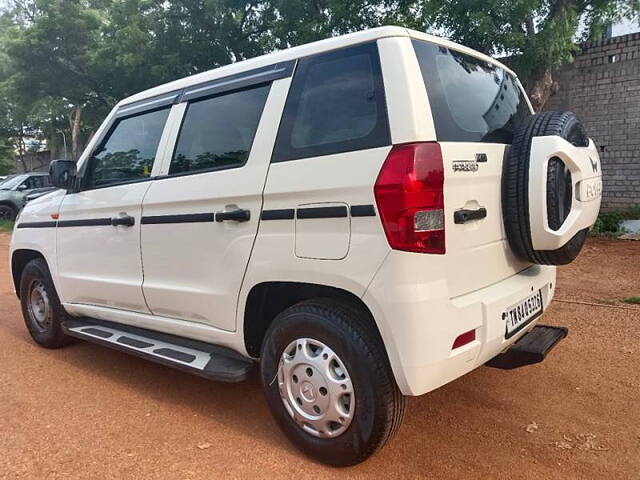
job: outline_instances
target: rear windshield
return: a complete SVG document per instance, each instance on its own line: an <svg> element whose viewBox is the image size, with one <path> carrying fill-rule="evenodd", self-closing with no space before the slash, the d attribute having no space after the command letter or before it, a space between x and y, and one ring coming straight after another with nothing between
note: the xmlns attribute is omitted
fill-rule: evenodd
<svg viewBox="0 0 640 480"><path fill-rule="evenodd" d="M515 78L502 68L466 54L427 42L414 40L413 43L427 92L434 121L437 135L439 141L502 143L511 143L515 125L531 113L530 108Z"/></svg>

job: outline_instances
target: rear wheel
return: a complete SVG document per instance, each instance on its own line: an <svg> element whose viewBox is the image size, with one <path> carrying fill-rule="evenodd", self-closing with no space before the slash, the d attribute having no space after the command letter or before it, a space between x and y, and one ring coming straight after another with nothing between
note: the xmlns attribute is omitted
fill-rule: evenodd
<svg viewBox="0 0 640 480"><path fill-rule="evenodd" d="M52 281L47 264L41 257L30 261L23 270L20 282L20 297L23 316L28 330L36 343L47 348L59 348L69 343L71 339L63 333L62 322L67 319L68 315L62 306Z"/></svg>
<svg viewBox="0 0 640 480"><path fill-rule="evenodd" d="M277 422L291 441L304 452L322 462L337 466L345 466L362 462L384 445L400 425L404 410L404 399L396 384L380 338L371 327L363 313L357 309L331 299L320 299L301 302L278 315L269 329L262 347L261 364L261 377L266 399Z"/></svg>
<svg viewBox="0 0 640 480"><path fill-rule="evenodd" d="M0 205L0 221L3 220L9 220L11 221L16 219L17 213L15 209L9 205Z"/></svg>

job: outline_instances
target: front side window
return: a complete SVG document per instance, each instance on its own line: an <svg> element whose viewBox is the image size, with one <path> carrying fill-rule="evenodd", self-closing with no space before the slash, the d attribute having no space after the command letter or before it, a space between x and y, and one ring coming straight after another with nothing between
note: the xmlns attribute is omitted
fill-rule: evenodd
<svg viewBox="0 0 640 480"><path fill-rule="evenodd" d="M141 180L150 177L156 153L165 124L170 110L166 108L121 119L116 122L105 139L95 151L89 160L89 164L85 178L85 188L95 188Z"/></svg>
<svg viewBox="0 0 640 480"><path fill-rule="evenodd" d="M500 143L511 143L515 126L523 119L531 114L531 110L519 85L514 77L502 68L475 57L424 41L414 40L413 43L427 92L437 135L439 141Z"/></svg>
<svg viewBox="0 0 640 480"><path fill-rule="evenodd" d="M317 55L299 60L285 108L276 144L274 162L373 148L390 144L390 138L384 92L377 45L371 43Z"/></svg>
<svg viewBox="0 0 640 480"><path fill-rule="evenodd" d="M170 167L169 175L203 172L241 166L247 161L270 87L269 84L191 102L187 108Z"/></svg>
<svg viewBox="0 0 640 480"><path fill-rule="evenodd" d="M26 190L30 190L34 189L47 187L50 185L48 176L40 175L34 176L28 176L23 184Z"/></svg>
<svg viewBox="0 0 640 480"><path fill-rule="evenodd" d="M2 182L1 186L0 184L0 189L5 190L11 190L15 188L26 180L26 175L16 175L18 176L13 176L9 178Z"/></svg>

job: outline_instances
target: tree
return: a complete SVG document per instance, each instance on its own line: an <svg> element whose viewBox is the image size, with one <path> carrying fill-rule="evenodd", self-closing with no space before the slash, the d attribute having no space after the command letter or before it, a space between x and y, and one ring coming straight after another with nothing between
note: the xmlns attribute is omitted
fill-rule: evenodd
<svg viewBox="0 0 640 480"><path fill-rule="evenodd" d="M453 40L488 54L509 56L509 61L522 78L536 109L541 109L557 86L552 77L553 68L572 60L577 50L576 41L601 38L606 26L623 18L638 18L639 0L484 0L480 2L473 0L425 0L413 2L409 8L414 13L407 18L416 28L430 27L443 33Z"/></svg>
<svg viewBox="0 0 640 480"><path fill-rule="evenodd" d="M54 99L65 111L70 131L71 157L77 160L81 149L81 121L83 109L90 108L108 110L110 103L105 95L101 79L96 76L92 61L100 39L100 30L102 23L102 13L85 0L38 0L19 4L8 15L13 22L4 41L4 48L13 63L12 81L18 96L25 100L23 106L28 109L34 106L27 98L42 102L46 99Z"/></svg>

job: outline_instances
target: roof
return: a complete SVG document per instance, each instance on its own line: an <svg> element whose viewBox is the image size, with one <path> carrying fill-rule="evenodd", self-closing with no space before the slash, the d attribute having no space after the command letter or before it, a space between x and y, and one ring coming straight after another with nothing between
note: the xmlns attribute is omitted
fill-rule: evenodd
<svg viewBox="0 0 640 480"><path fill-rule="evenodd" d="M251 70L316 54L345 47L391 37L409 37L441 45L454 50L469 54L501 67L515 75L510 69L494 59L474 50L443 38L397 26L384 26L330 38L279 51L220 67L204 72L186 77L140 92L121 101L118 105L123 105L186 88L198 84L245 72Z"/></svg>

